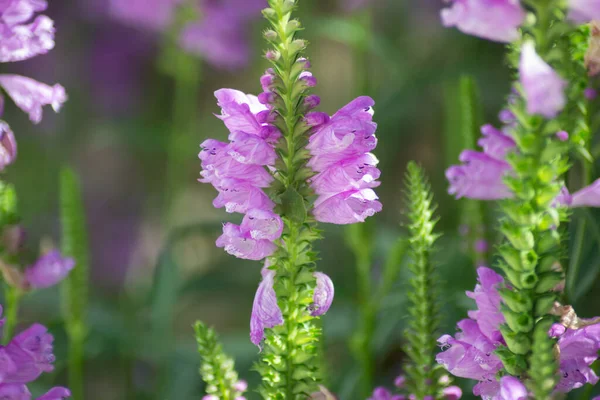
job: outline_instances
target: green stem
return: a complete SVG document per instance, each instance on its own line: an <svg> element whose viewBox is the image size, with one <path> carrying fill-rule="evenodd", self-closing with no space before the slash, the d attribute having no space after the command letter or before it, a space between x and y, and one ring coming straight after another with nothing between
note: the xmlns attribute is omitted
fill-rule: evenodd
<svg viewBox="0 0 600 400"><path fill-rule="evenodd" d="M15 328L18 322L18 315L20 303L23 294L20 289L10 286L6 286L5 295L6 307L6 311L5 315L6 321L4 328L3 339L3 343L6 345L11 340L14 333Z"/></svg>
<svg viewBox="0 0 600 400"><path fill-rule="evenodd" d="M580 218L575 235L573 247L574 247L574 251L571 257L567 272L566 287L566 293L569 299L573 299L574 295L575 287L579 273L584 244L585 234L587 223L587 219L583 218ZM582 163L582 187L585 187L591 183L591 169L589 164L585 159Z"/></svg>

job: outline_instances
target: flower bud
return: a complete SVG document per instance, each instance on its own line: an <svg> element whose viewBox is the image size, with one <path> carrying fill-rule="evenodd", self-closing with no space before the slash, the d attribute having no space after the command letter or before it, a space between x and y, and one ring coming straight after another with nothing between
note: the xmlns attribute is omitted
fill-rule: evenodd
<svg viewBox="0 0 600 400"><path fill-rule="evenodd" d="M568 140L569 138L569 133L563 130L556 133L556 137L561 141L564 142Z"/></svg>
<svg viewBox="0 0 600 400"><path fill-rule="evenodd" d="M316 95L310 95L305 97L304 102L304 107L308 110L310 110L315 108L319 106L320 102L320 97Z"/></svg>
<svg viewBox="0 0 600 400"><path fill-rule="evenodd" d="M295 54L305 49L306 47L306 41L302 39L297 39L293 41L292 41L289 46L289 50L290 54Z"/></svg>
<svg viewBox="0 0 600 400"><path fill-rule="evenodd" d="M542 274L539 279L535 291L536 293L541 294L552 290L559 284L563 281L563 274L559 272L547 272L549 273Z"/></svg>
<svg viewBox="0 0 600 400"><path fill-rule="evenodd" d="M501 289L499 291L502 298L504 302L509 308L515 312L526 313L531 311L533 307L533 301L529 296L522 292L509 289Z"/></svg>
<svg viewBox="0 0 600 400"><path fill-rule="evenodd" d="M584 90L584 96L587 100L591 101L595 99L596 98L598 94L596 90L593 88L592 88L589 87Z"/></svg>
<svg viewBox="0 0 600 400"><path fill-rule="evenodd" d="M0 171L4 169L7 166L13 163L16 158L17 152L17 146L15 138L13 133L8 124L4 121L0 121Z"/></svg>
<svg viewBox="0 0 600 400"><path fill-rule="evenodd" d="M527 313L517 313L512 311L507 306L502 307L502 312L509 327L515 332L520 332L525 333L530 332L533 328L534 322L532 317Z"/></svg>
<svg viewBox="0 0 600 400"><path fill-rule="evenodd" d="M263 34L264 37L267 41L272 42L276 40L277 40L278 36L276 32L272 30L266 30Z"/></svg>
<svg viewBox="0 0 600 400"><path fill-rule="evenodd" d="M502 335L506 342L509 349L514 353L518 355L525 355L530 351L531 347L531 341L528 336L521 333L516 333L511 330L507 325L501 325L500 328Z"/></svg>
<svg viewBox="0 0 600 400"><path fill-rule="evenodd" d="M265 53L265 57L269 60L273 61L277 61L280 59L281 55L278 51L274 50L269 50Z"/></svg>

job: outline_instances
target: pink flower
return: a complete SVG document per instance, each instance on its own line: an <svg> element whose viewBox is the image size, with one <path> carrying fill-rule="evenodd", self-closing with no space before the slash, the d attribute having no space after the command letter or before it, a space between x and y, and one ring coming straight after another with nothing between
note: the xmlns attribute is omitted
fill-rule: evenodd
<svg viewBox="0 0 600 400"><path fill-rule="evenodd" d="M264 338L264 330L267 328L272 328L283 323L283 318L282 313L277 303L277 299L275 291L273 287L274 283L275 271L270 270L266 264L261 273L263 278L256 293L253 305L250 324L250 336L252 343L260 347L261 342Z"/></svg>
<svg viewBox="0 0 600 400"><path fill-rule="evenodd" d="M9 126L6 122L0 121L0 171L4 170L5 167L13 163L16 158L17 152L17 144L13 133Z"/></svg>
<svg viewBox="0 0 600 400"><path fill-rule="evenodd" d="M252 238L251 233L247 231L243 231L240 226L230 223L226 223L223 228L223 234L217 239L216 243L217 247L224 248L226 252L237 257L242 259L261 260L271 255L276 251L277 247L271 240L265 239L256 239Z"/></svg>
<svg viewBox="0 0 600 400"><path fill-rule="evenodd" d="M441 13L442 22L444 26L449 27L455 26L464 33L499 42L511 42L519 38L518 29L525 19L525 12L520 5L519 0L451 0L452 4L449 8L443 9Z"/></svg>
<svg viewBox="0 0 600 400"><path fill-rule="evenodd" d="M528 393L526 388L517 378L510 376L503 376L500 381L500 399L505 400L528 400Z"/></svg>
<svg viewBox="0 0 600 400"><path fill-rule="evenodd" d="M12 98L16 105L29 115L30 120L34 123L38 123L42 120L43 112L42 107L50 104L54 111L58 112L67 98L65 90L62 86L58 84L51 86L41 83L29 78L17 75L8 75L4 74L0 76L0 85L8 94Z"/></svg>
<svg viewBox="0 0 600 400"><path fill-rule="evenodd" d="M527 102L527 112L531 114L539 114L547 118L554 118L564 108L566 101L564 91L566 83L536 52L534 44L530 42L523 43L519 69L520 77L520 81L523 87L524 95Z"/></svg>
<svg viewBox="0 0 600 400"><path fill-rule="evenodd" d="M32 288L46 288L55 285L67 277L70 272L75 266L75 261L71 258L63 258L58 250L53 250L43 255L31 266L26 269L24 274L27 285Z"/></svg>
<svg viewBox="0 0 600 400"><path fill-rule="evenodd" d="M332 280L325 274L321 272L316 272L312 275L316 278L316 286L313 297L313 302L311 316L320 316L326 313L329 309L333 301L334 295L334 286Z"/></svg>
<svg viewBox="0 0 600 400"><path fill-rule="evenodd" d="M372 120L374 102L371 98L362 96L354 100L342 108L330 118L322 113L309 113L306 118L306 123L315 129L306 148L311 152L312 157L308 164L318 174L311 180L311 186L319 196L315 203L313 214L318 221L339 224L349 224L363 221L381 210L382 206L372 188L377 187L380 172L376 167L378 160L370 151L376 147L377 141L375 134L377 126Z"/></svg>

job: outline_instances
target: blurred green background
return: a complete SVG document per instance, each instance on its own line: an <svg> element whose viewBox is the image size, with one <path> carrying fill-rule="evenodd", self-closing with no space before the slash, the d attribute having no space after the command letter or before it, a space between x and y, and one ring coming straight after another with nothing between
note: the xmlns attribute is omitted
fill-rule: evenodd
<svg viewBox="0 0 600 400"><path fill-rule="evenodd" d="M239 374L255 387L260 377L251 368L259 350L249 342L249 321L253 298L260 278L260 264L231 257L213 245L224 221L239 221L238 217L213 208L214 188L196 182L199 173L198 144L208 137L224 140L228 131L213 114L219 112L212 92L225 86L256 94L260 91L259 77L267 66L261 55L265 47L260 34L265 25L258 15L248 32L254 57L245 69L233 71L215 69L201 60L179 55L165 38L110 19L96 8L102 2L52 0L48 12L57 25L56 48L50 54L22 63L2 66L9 72L20 72L49 83L60 82L67 90L70 99L58 116L48 113L41 126L34 126L13 106L8 104L5 117L11 123L19 144L19 159L7 172L7 180L15 183L31 247L47 235L58 242L58 169L70 163L82 178L92 252L91 291L89 322L91 331L86 347L86 399L200 399L203 393L191 324L199 319L218 329L227 352L236 357ZM322 97L321 110L332 113L358 95L367 94L375 98L379 143L376 153L383 173L378 193L385 208L368 223L373 245L372 277L377 280L391 248L402 235L403 175L407 161L416 159L429 174L439 207L441 238L438 243L443 332L454 333L454 324L475 306L463 293L475 285L475 266L467 237L459 233L471 206L449 196L443 170L456 161L465 139L457 124L461 75L471 75L479 88L478 107L486 121L494 124L510 87L503 46L443 29L439 21L440 0L373 0L365 6L350 11L339 0L301 0L298 15L305 27L303 35L310 43L307 54L319 83L314 92ZM337 297L323 321L328 387L343 400L365 399L360 370L349 349L350 336L359 323L355 257L344 241L344 227L324 225L325 239L317 244L322 258L318 269L332 276ZM404 268L379 310L372 348L376 372L375 383L390 386L401 370L407 274ZM44 290L26 298L21 317L23 325L36 321L47 323L56 336L57 370L44 381L65 382L65 333L60 319L58 290ZM599 229L589 223L582 265L573 296L581 316L591 316L598 301ZM582 219L597 219L596 211L576 213L570 230ZM493 205L485 208L486 221L494 221ZM461 382L466 398L471 398L468 382ZM494 240L494 226L487 226L486 236ZM172 71L183 71L176 82Z"/></svg>

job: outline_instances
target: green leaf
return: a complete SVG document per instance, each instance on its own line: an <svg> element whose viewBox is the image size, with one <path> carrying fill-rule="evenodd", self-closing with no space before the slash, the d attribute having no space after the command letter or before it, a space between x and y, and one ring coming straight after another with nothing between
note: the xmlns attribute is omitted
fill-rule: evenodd
<svg viewBox="0 0 600 400"><path fill-rule="evenodd" d="M293 221L301 224L305 222L307 215L306 205L304 199L298 192L295 188L289 187L281 196L281 201L282 213Z"/></svg>

